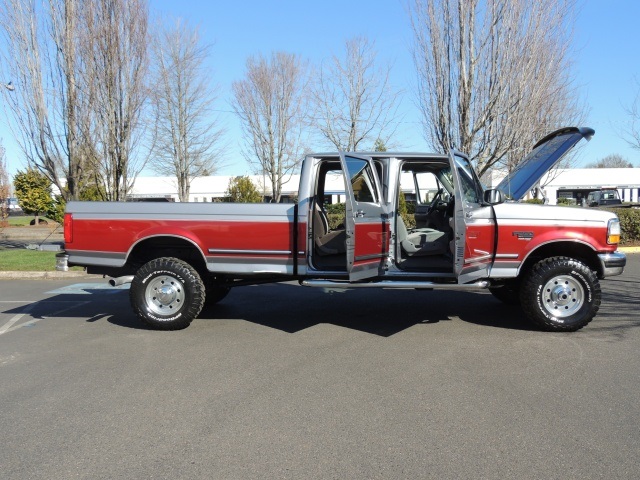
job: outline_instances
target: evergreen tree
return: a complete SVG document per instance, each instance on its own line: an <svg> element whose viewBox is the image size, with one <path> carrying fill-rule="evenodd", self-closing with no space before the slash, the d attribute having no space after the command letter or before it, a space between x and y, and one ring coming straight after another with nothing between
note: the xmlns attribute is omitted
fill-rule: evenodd
<svg viewBox="0 0 640 480"><path fill-rule="evenodd" d="M34 168L30 168L25 171L19 171L14 178L14 187L16 195L24 212L28 214L35 214L34 224L38 226L40 213L52 211L54 202L51 192L51 181L43 174Z"/></svg>
<svg viewBox="0 0 640 480"><path fill-rule="evenodd" d="M226 193L226 197L230 200L227 201L238 203L258 203L262 202L262 196L253 182L248 176L231 177Z"/></svg>

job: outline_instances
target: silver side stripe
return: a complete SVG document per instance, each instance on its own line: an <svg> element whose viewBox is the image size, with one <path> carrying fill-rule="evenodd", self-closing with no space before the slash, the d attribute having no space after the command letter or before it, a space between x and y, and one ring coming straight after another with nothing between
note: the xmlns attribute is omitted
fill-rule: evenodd
<svg viewBox="0 0 640 480"><path fill-rule="evenodd" d="M496 259L515 259L519 257L519 254L513 253L515 254L496 254Z"/></svg>
<svg viewBox="0 0 640 480"><path fill-rule="evenodd" d="M493 258L491 254L486 254L488 255L485 255L477 257L465 259L465 262L469 264L480 262L484 262L483 261Z"/></svg>
<svg viewBox="0 0 640 480"><path fill-rule="evenodd" d="M243 250L221 249L215 249L212 248L207 251L212 254L240 255L291 255L292 252L289 250L285 251L271 250Z"/></svg>

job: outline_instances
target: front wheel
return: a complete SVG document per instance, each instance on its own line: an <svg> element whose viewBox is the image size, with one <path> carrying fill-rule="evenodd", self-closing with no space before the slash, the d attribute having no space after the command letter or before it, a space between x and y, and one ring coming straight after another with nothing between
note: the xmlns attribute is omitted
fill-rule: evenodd
<svg viewBox="0 0 640 480"><path fill-rule="evenodd" d="M133 279L130 290L130 302L137 315L146 323L155 328L163 330L175 330L187 327L203 308L205 296L203 283L196 270L187 263L179 259L170 257L163 257L148 262L139 269Z"/></svg>
<svg viewBox="0 0 640 480"><path fill-rule="evenodd" d="M584 264L577 260L566 257L552 257L540 261L531 269L524 279L520 293L520 300L526 316L535 324L548 331L576 331L588 324L598 312L601 301L601 291L599 282L596 275Z"/></svg>

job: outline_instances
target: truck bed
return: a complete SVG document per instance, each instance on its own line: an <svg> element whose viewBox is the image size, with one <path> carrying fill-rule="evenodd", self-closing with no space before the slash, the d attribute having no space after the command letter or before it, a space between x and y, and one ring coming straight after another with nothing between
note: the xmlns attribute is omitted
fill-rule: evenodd
<svg viewBox="0 0 640 480"><path fill-rule="evenodd" d="M294 243L297 237L295 230L295 205L291 204L180 203L70 202L67 207L67 217L65 221L65 249L69 257L69 264L114 268L123 267L131 252L144 253L144 249L159 248L167 249L195 246L200 253L209 271L225 273L293 273L293 261Z"/></svg>

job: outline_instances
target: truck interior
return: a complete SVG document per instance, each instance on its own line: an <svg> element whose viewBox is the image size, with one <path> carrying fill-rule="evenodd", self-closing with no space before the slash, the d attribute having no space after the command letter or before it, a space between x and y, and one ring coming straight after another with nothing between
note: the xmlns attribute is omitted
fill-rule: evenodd
<svg viewBox="0 0 640 480"><path fill-rule="evenodd" d="M400 269L412 271L443 273L452 272L452 248L454 237L454 206L453 185L449 163L444 161L403 162L400 175L400 185L412 184L415 194L414 215L407 213L407 223L401 214L396 215L396 264ZM399 187L396 212L400 210L399 196L404 194Z"/></svg>
<svg viewBox="0 0 640 480"><path fill-rule="evenodd" d="M447 274L452 272L453 259L452 255L454 206L453 183L449 162L444 159L434 160L407 161L403 163L398 181L404 186L411 185L415 196L415 211L406 216L406 222L401 215L396 214L391 220L395 233L395 264L401 270L425 273ZM343 178L340 161L325 161L320 164L311 213L313 245L312 260L313 267L319 270L342 272L347 268L345 243L346 239L344 209L341 214L327 214L326 200L330 198L328 184L337 178ZM376 162L376 169L382 184L386 184L382 176L387 173L382 163ZM354 195L366 195L366 185L357 185L353 184ZM405 194L397 187L396 203L393 208L394 213L399 211L399 195Z"/></svg>
<svg viewBox="0 0 640 480"><path fill-rule="evenodd" d="M317 177L316 194L313 200L311 220L312 224L313 248L312 262L316 269L330 271L346 271L347 266L346 255L346 237L344 217L340 221L331 223L325 208L325 200L329 197L327 185L329 178L343 177L340 162L336 161L324 161L320 166Z"/></svg>

